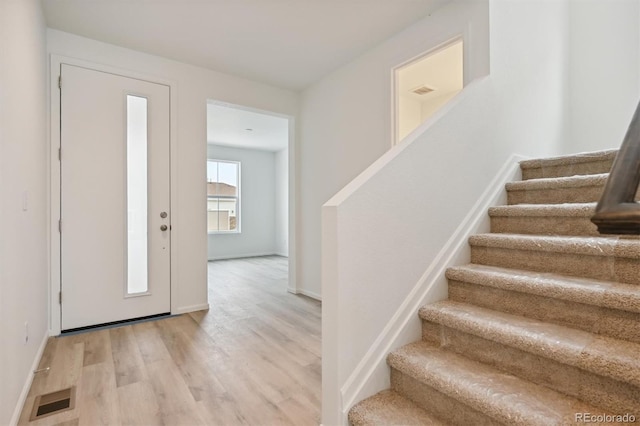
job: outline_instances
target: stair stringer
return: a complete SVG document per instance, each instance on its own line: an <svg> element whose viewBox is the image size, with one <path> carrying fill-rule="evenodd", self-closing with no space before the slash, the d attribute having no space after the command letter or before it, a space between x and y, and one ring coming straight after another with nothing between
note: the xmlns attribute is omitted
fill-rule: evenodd
<svg viewBox="0 0 640 426"><path fill-rule="evenodd" d="M476 233L489 232L490 226L489 208L508 204L505 186L508 182L520 180L522 172L519 163L530 158L513 153L503 165L443 247L433 260L357 365L340 390L342 410L341 414L342 424L347 424L348 411L359 401L390 387L390 370L386 361L387 355L396 349L420 339L422 325L416 314L423 305L446 299L448 283L445 273L448 267L466 264L470 262L470 249L468 238Z"/></svg>

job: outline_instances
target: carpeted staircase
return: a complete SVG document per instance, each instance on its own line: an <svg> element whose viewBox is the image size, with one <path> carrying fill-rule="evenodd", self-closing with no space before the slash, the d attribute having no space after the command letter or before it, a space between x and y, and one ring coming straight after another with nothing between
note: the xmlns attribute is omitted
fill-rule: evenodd
<svg viewBox="0 0 640 426"><path fill-rule="evenodd" d="M422 307L418 313L423 323L423 340L395 350L386 358L391 370L391 388L359 403L349 411L351 425L565 425L626 418L597 418L601 415L633 416L640 424L640 239L634 237L600 236L590 220L617 151L607 151L572 156L521 162L523 181L507 183L508 205L489 209L492 233L471 236L471 264L448 269L449 299Z"/></svg>

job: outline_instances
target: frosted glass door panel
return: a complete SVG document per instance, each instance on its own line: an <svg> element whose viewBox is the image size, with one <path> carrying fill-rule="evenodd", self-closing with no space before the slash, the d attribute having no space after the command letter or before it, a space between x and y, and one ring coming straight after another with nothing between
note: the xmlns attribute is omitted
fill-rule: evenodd
<svg viewBox="0 0 640 426"><path fill-rule="evenodd" d="M147 99L142 97L127 95L127 232L127 294L134 294L144 293L148 291L148 263L147 232L148 228L147 177Z"/></svg>

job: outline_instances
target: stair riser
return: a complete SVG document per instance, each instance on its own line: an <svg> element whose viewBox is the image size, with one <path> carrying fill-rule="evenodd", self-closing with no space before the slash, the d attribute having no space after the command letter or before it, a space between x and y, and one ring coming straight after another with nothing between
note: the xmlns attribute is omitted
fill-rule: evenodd
<svg viewBox="0 0 640 426"><path fill-rule="evenodd" d="M411 400L425 410L436 417L442 418L447 420L447 424L464 426L473 425L497 425L501 424L457 400L439 392L433 388L391 367L391 388L395 391Z"/></svg>
<svg viewBox="0 0 640 426"><path fill-rule="evenodd" d="M423 336L424 340L444 346L449 350L538 384L543 385L614 413L633 413L636 417L640 416L640 388L612 379L599 376L581 369L523 351L439 324L423 320Z"/></svg>
<svg viewBox="0 0 640 426"><path fill-rule="evenodd" d="M547 297L514 291L467 283L453 280L449 280L449 299L508 313L568 326L599 334L640 343L640 314Z"/></svg>
<svg viewBox="0 0 640 426"><path fill-rule="evenodd" d="M551 204L574 203L586 203L599 201L604 188L604 184L600 185L551 189L537 189L517 190L513 189L507 191L507 200L509 205L524 204Z"/></svg>
<svg viewBox="0 0 640 426"><path fill-rule="evenodd" d="M526 168L522 169L522 179L525 180L543 178L567 177L577 175L583 175L607 173L610 171L613 163L612 159L598 161L554 166L547 166L532 168Z"/></svg>
<svg viewBox="0 0 640 426"><path fill-rule="evenodd" d="M597 228L588 217L551 217L501 216L491 217L491 233L506 233L539 235L598 236Z"/></svg>
<svg viewBox="0 0 640 426"><path fill-rule="evenodd" d="M614 281L631 284L640 284L640 276L637 272L640 267L640 261L636 259L611 256L595 256L579 254L513 249L497 247L476 246L472 245L471 250L471 262L477 264L541 272L557 273L572 276Z"/></svg>

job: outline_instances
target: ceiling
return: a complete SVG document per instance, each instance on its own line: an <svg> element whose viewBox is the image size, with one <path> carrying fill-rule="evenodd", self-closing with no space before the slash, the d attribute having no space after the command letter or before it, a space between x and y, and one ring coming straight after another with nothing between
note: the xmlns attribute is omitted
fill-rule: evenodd
<svg viewBox="0 0 640 426"><path fill-rule="evenodd" d="M42 0L47 25L52 28L125 47L294 90L302 89L435 10L449 0Z"/></svg>
<svg viewBox="0 0 640 426"><path fill-rule="evenodd" d="M212 144L271 151L279 151L288 147L288 119L275 116L209 102L207 106L207 143Z"/></svg>

